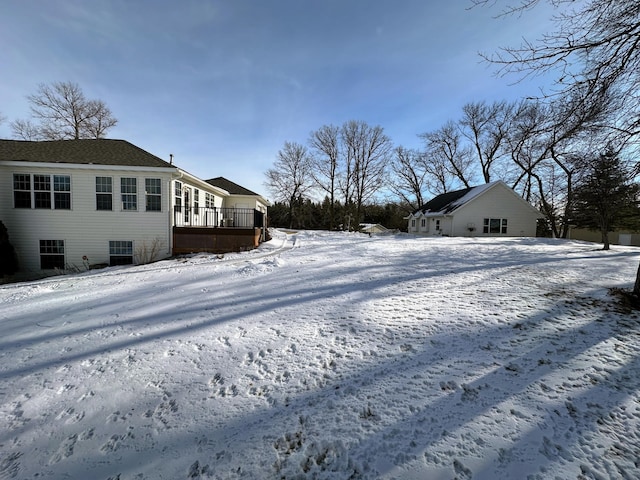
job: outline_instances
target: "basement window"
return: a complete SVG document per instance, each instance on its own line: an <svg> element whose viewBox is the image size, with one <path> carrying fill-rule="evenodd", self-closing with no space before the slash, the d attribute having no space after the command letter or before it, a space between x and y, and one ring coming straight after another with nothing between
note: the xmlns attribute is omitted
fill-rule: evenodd
<svg viewBox="0 0 640 480"><path fill-rule="evenodd" d="M58 269L64 269L65 265L64 248L64 240L39 240L40 250L41 269L45 270Z"/></svg>
<svg viewBox="0 0 640 480"><path fill-rule="evenodd" d="M109 241L110 266L125 265L129 265L133 264L133 241Z"/></svg>

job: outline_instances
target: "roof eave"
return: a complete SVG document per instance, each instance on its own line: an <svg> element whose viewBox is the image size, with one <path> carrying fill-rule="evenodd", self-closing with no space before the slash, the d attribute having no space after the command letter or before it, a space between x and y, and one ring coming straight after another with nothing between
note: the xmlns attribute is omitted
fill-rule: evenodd
<svg viewBox="0 0 640 480"><path fill-rule="evenodd" d="M0 165L14 167L45 168L83 169L104 170L116 170L139 171L160 171L170 173L176 172L176 167L143 166L123 165L112 165L92 163L84 163L80 164L76 163L52 162L40 162L25 160L0 160Z"/></svg>

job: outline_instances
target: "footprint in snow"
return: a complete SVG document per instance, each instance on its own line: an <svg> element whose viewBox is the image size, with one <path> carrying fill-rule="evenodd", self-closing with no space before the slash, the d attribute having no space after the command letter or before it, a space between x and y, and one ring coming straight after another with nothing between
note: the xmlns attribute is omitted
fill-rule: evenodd
<svg viewBox="0 0 640 480"><path fill-rule="evenodd" d="M453 463L453 466L457 476L461 479L471 479L473 475L472 471L468 468L465 467L460 461L456 459Z"/></svg>
<svg viewBox="0 0 640 480"><path fill-rule="evenodd" d="M67 424L76 423L82 420L85 415L84 411L75 412L75 408L71 407L64 410L56 416L56 420L63 420Z"/></svg>
<svg viewBox="0 0 640 480"><path fill-rule="evenodd" d="M131 439L135 439L133 432L134 427L130 426L125 434L121 435L112 435L107 442L100 447L100 451L105 454L114 452L118 450L126 440Z"/></svg>
<svg viewBox="0 0 640 480"><path fill-rule="evenodd" d="M4 457L0 457L0 478L17 478L20 468L20 464L19 460L22 455L22 452L14 452Z"/></svg>
<svg viewBox="0 0 640 480"><path fill-rule="evenodd" d="M58 449L51 457L49 463L51 465L57 463L66 458L70 457L74 452L74 448L78 438L77 434L73 434L63 440Z"/></svg>

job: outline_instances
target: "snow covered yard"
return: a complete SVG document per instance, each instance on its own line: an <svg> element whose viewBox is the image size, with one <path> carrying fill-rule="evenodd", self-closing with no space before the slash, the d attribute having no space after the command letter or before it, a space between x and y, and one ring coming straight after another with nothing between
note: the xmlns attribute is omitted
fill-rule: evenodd
<svg viewBox="0 0 640 480"><path fill-rule="evenodd" d="M640 315L618 308L606 288L630 288L640 259L640 249L620 246L606 253L593 244L557 240L425 238L318 232L274 233L274 240L255 251L224 256L199 255L137 267L117 268L0 287L0 479L272 479L555 479L640 479Z"/></svg>

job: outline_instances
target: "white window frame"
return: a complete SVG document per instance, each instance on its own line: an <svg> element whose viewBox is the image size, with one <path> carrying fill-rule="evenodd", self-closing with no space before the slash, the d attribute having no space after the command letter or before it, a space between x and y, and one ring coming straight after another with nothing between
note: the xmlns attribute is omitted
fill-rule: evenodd
<svg viewBox="0 0 640 480"><path fill-rule="evenodd" d="M39 245L40 265L42 270L47 270L64 269L66 264L65 257L65 240L48 240L39 240ZM53 259L51 258L61 259L60 265L48 266L43 266L45 259Z"/></svg>
<svg viewBox="0 0 640 480"><path fill-rule="evenodd" d="M31 180L32 176L31 174L19 173L14 173L13 176L14 208L33 208L33 197ZM19 203L25 202L28 198L28 205L22 205L18 206ZM21 200L17 201L18 198L17 193L21 193Z"/></svg>
<svg viewBox="0 0 640 480"><path fill-rule="evenodd" d="M483 219L483 234L507 234L508 228L508 219L504 218L493 218L489 217ZM497 227L497 231L494 226L495 222L498 222Z"/></svg>
<svg viewBox="0 0 640 480"><path fill-rule="evenodd" d="M121 177L120 181L121 201L121 205L122 211L138 211L137 177Z"/></svg>
<svg viewBox="0 0 640 480"><path fill-rule="evenodd" d="M14 208L20 208L60 210L71 210L72 207L71 202L72 198L71 193L71 175L31 173L13 173ZM28 205L21 206L17 206L17 193L22 193L23 201L27 199L27 193L29 198ZM27 184L24 182L28 182L28 189L24 188Z"/></svg>
<svg viewBox="0 0 640 480"><path fill-rule="evenodd" d="M146 211L151 212L162 212L162 182L160 178L145 178L145 207ZM157 200L157 208L149 208L150 204L150 200ZM150 184L154 182L154 185ZM154 189L157 187L157 191Z"/></svg>
<svg viewBox="0 0 640 480"><path fill-rule="evenodd" d="M113 178L109 176L96 176L95 179L96 206L96 211L113 211ZM98 198L105 199L108 197L109 198L110 208L99 208L100 204ZM110 181L106 182L103 182L105 179Z"/></svg>
<svg viewBox="0 0 640 480"><path fill-rule="evenodd" d="M215 196L209 192L205 192L205 207L208 208L214 208L215 206Z"/></svg>
<svg viewBox="0 0 640 480"><path fill-rule="evenodd" d="M109 242L109 263L111 266L130 265L134 265L133 248L133 241L129 240L113 240ZM130 258L130 262L123 262L120 260L125 258ZM113 259L117 259L114 263Z"/></svg>

